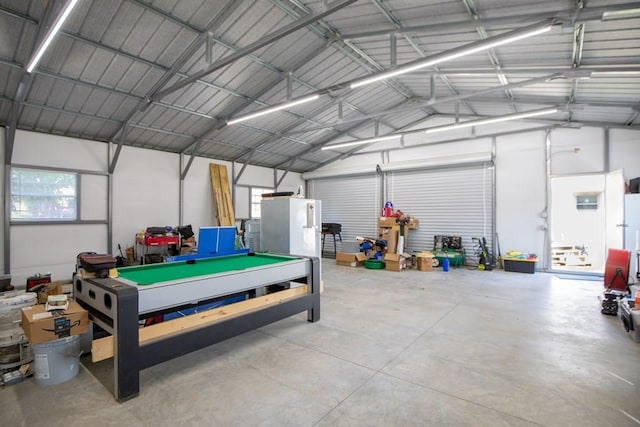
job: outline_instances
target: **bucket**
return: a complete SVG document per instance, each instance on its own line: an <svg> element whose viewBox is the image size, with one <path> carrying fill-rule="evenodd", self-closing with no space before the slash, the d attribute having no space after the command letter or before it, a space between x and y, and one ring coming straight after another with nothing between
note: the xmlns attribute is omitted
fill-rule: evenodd
<svg viewBox="0 0 640 427"><path fill-rule="evenodd" d="M43 386L53 385L65 382L75 377L79 371L80 339L79 335L75 335L39 344L32 345L32 349L34 354L34 376L37 384Z"/></svg>

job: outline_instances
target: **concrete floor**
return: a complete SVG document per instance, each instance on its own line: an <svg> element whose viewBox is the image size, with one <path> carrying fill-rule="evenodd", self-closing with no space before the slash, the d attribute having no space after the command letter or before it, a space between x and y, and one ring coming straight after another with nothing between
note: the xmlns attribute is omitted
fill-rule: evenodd
<svg viewBox="0 0 640 427"><path fill-rule="evenodd" d="M0 390L1 426L162 426L166 425L369 426L449 425L492 426L640 426L640 344L632 342L617 317L600 315L597 297L601 291L602 282L566 280L542 272L534 275L497 271L485 272L462 269L429 272L407 271L401 273L336 266L328 259L323 260L324 289L320 322L311 324L304 313L143 371L139 396L119 405L108 391L84 366L71 381L46 388L38 386L33 378Z"/></svg>

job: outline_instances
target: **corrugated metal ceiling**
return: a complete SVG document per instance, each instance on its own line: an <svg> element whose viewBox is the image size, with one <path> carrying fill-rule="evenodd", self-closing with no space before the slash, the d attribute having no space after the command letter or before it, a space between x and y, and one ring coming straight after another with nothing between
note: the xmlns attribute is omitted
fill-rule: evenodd
<svg viewBox="0 0 640 427"><path fill-rule="evenodd" d="M0 0L0 125L15 128L203 156L301 172L311 170L357 151L401 146L401 142L320 151L323 145L430 127L434 117L467 120L555 106L561 109L552 115L510 123L509 128L594 125L640 129L640 13L603 20L603 13L639 10L640 2L620 0L560 1L500 0L139 0L81 0L36 69L29 75L24 68L66 1ZM551 18L555 24L550 32L462 57L352 90L348 82L503 34ZM232 125L225 120L268 108L311 93L321 94L320 99ZM483 128L479 135L491 134L491 128ZM410 140L419 144L422 139L413 134Z"/></svg>

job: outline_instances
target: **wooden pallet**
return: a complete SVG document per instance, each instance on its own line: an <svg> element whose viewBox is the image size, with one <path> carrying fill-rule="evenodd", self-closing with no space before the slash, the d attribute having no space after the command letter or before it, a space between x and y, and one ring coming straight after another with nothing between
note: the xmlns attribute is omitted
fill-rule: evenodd
<svg viewBox="0 0 640 427"><path fill-rule="evenodd" d="M210 171L212 187L214 199L214 207L216 211L216 216L219 226L235 226L235 219L229 181L226 166L213 163L210 163Z"/></svg>
<svg viewBox="0 0 640 427"><path fill-rule="evenodd" d="M574 266L587 267L592 265L588 260L586 255L583 255L583 251L572 246L563 246L563 247L552 248L552 264L562 266Z"/></svg>

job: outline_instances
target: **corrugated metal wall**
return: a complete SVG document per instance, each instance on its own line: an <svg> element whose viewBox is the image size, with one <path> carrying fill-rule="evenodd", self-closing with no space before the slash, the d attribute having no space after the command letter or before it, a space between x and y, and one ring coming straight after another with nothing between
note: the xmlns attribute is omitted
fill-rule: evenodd
<svg viewBox="0 0 640 427"><path fill-rule="evenodd" d="M359 236L376 237L377 216L381 210L380 195L381 178L375 174L309 180L307 192L310 198L322 200L322 223L342 223L342 239L346 242L356 242L355 237ZM324 254L328 256L333 255L333 243L331 235L326 237ZM338 241L337 250L341 251L342 247Z"/></svg>
<svg viewBox="0 0 640 427"><path fill-rule="evenodd" d="M388 189L387 193L395 208L419 219L419 228L410 231L407 250L411 251L432 249L435 235L461 236L467 257L467 264L477 264L477 259L474 255L476 245L472 241L473 237L481 238L486 237L488 246L492 248L494 216L493 207L493 169L487 165L479 166L422 171L391 172L388 176Z"/></svg>

